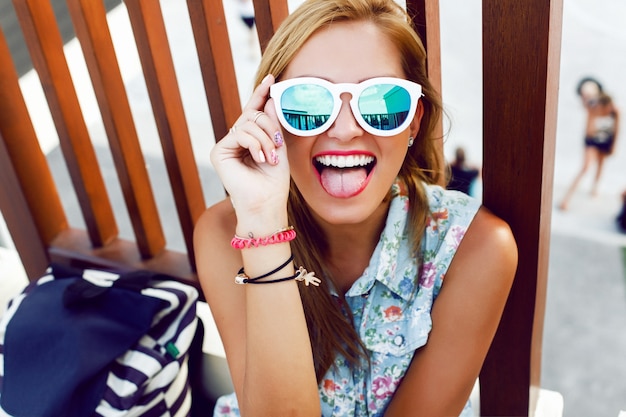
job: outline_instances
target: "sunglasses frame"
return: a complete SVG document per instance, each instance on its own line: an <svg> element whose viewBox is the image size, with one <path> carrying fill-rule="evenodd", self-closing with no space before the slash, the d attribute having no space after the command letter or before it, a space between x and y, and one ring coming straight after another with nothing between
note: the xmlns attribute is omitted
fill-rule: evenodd
<svg viewBox="0 0 626 417"><path fill-rule="evenodd" d="M277 115L282 126L291 134L305 137L319 135L330 128L339 114L342 105L341 94L346 93L351 94L350 105L353 116L363 130L373 135L386 137L393 136L403 131L409 126L413 119L420 99L423 95L421 85L405 79L390 77L376 77L357 83L333 83L326 80L314 77L297 77L278 82L270 86L270 97L273 99ZM328 119L323 125L311 130L304 130L296 129L288 123L281 107L281 98L285 91L294 86L306 84L320 86L328 90L333 98L333 108ZM380 84L391 84L405 89L409 94L411 102L406 120L396 128L388 130L381 130L373 127L366 122L359 110L358 103L360 95L368 88Z"/></svg>

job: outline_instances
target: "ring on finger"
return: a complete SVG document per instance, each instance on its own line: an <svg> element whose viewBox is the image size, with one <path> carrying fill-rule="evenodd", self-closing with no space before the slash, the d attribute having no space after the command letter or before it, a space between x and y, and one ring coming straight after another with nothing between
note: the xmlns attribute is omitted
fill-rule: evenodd
<svg viewBox="0 0 626 417"><path fill-rule="evenodd" d="M252 120L256 125L257 121L264 113L263 111L257 111L254 116Z"/></svg>

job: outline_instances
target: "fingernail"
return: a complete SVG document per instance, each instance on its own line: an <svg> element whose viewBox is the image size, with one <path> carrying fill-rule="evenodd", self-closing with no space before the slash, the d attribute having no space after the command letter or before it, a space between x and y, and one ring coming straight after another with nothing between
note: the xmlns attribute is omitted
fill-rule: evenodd
<svg viewBox="0 0 626 417"><path fill-rule="evenodd" d="M284 142L282 135L279 130L274 135L274 141L277 146L282 146Z"/></svg>
<svg viewBox="0 0 626 417"><path fill-rule="evenodd" d="M269 74L265 76L261 82L261 84L265 83L269 78L271 74Z"/></svg>
<svg viewBox="0 0 626 417"><path fill-rule="evenodd" d="M274 150L272 150L270 154L270 157L273 164L278 164L279 160L279 158L277 152Z"/></svg>
<svg viewBox="0 0 626 417"><path fill-rule="evenodd" d="M259 152L259 157L261 163L262 161L262 163L266 161L265 155L264 154L262 150L260 151Z"/></svg>

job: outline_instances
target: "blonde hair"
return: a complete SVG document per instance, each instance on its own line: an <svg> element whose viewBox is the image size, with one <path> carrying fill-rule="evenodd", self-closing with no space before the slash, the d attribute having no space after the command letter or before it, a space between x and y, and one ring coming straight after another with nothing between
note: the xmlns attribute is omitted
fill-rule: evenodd
<svg viewBox="0 0 626 417"><path fill-rule="evenodd" d="M398 175L407 187L410 203L408 227L415 253L419 251L420 243L429 213L427 199L423 183L436 184L443 174L433 135L440 120L442 112L440 97L427 78L425 49L414 28L411 19L403 8L392 0L307 0L284 21L268 44L260 64L256 79L257 86L268 73L279 79L293 58L308 39L319 30L335 23L350 21L361 21L373 23L383 35L388 37L397 48L406 78L421 85L423 93L422 102L424 111L419 132L408 152ZM308 286L301 294L313 349L318 382L334 362L336 353L343 354L350 363L357 365L366 356L364 346L352 324L349 307L341 305L330 293L328 284L314 289ZM332 277L322 261L326 256L327 249L326 238L317 226L302 196L292 180L288 206L290 219L298 233L298 239L291 243L297 265L301 264L332 282Z"/></svg>

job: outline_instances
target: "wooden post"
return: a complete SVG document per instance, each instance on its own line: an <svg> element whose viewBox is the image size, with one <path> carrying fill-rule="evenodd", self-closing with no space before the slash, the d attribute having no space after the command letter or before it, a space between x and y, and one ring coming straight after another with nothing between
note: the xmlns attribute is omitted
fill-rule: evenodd
<svg viewBox="0 0 626 417"><path fill-rule="evenodd" d="M483 203L510 224L517 241L519 253L519 263L515 280L500 326L481 372L481 416L534 416L541 371L541 349L548 263L556 126L562 16L562 0L483 0L483 90L484 94Z"/></svg>
<svg viewBox="0 0 626 417"><path fill-rule="evenodd" d="M289 13L287 0L254 0L255 18L256 24L261 50L263 51L276 30Z"/></svg>

